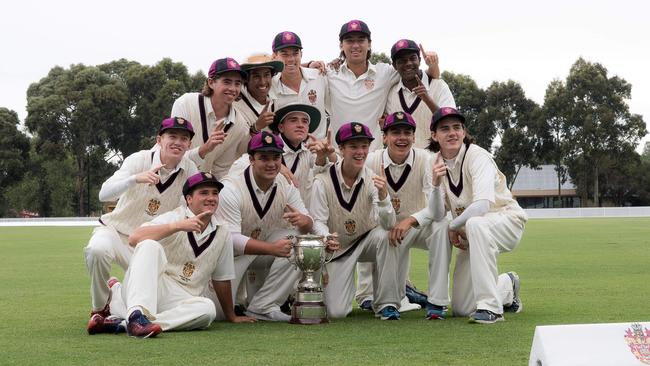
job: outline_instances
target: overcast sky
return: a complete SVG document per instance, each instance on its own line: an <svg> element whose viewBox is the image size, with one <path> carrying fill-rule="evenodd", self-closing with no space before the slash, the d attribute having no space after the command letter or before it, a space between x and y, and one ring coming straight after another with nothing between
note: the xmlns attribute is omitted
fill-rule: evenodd
<svg viewBox="0 0 650 366"><path fill-rule="evenodd" d="M469 75L484 89L494 81L515 80L521 84L528 97L542 104L547 84L555 78L565 79L572 64L581 56L590 61L602 63L612 75L618 75L632 84L631 112L643 115L646 122L650 120L650 48L650 3L644 0L592 1L577 0L517 1L333 1L180 1L48 1L19 0L3 2L0 6L2 17L0 24L0 106L15 110L23 121L26 115L26 91L30 83L38 81L55 65L67 67L74 63L94 65L124 58L152 65L166 56L183 63L193 72L207 69L214 59L229 56L241 61L253 52L269 52L274 35L285 30L295 31L301 38L304 46L303 60L330 60L338 55L338 33L341 25L352 18L366 21L372 31L372 51L389 53L392 44L402 38L410 38L439 53L441 69Z"/></svg>

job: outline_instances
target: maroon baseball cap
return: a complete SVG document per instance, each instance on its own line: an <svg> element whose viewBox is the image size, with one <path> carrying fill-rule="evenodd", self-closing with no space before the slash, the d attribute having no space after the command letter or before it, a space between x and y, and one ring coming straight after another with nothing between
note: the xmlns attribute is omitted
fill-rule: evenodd
<svg viewBox="0 0 650 366"><path fill-rule="evenodd" d="M410 127L414 130L416 129L416 123L412 116L408 113L399 111L389 115L386 117L382 131L385 132L390 128L402 125Z"/></svg>
<svg viewBox="0 0 650 366"><path fill-rule="evenodd" d="M176 129L188 131L190 134L190 138L193 138L194 134L195 134L191 122L180 117L169 117L171 118L164 119L161 123L159 130L158 135L162 135L165 130L172 129Z"/></svg>
<svg viewBox="0 0 650 366"><path fill-rule="evenodd" d="M394 44L391 48L391 59L394 64L396 59L399 55L408 51L417 53L419 56L420 52L419 46L413 41L408 39L401 39Z"/></svg>
<svg viewBox="0 0 650 366"><path fill-rule="evenodd" d="M339 40L342 41L345 36L350 33L356 32L364 34L368 37L369 41L371 37L371 33L366 23L360 20L352 20L342 25L339 35Z"/></svg>
<svg viewBox="0 0 650 366"><path fill-rule="evenodd" d="M366 139L372 142L374 139L368 127L362 123L354 122L350 122L342 125L337 132L335 138L336 143L340 145L345 142L355 139Z"/></svg>
<svg viewBox="0 0 650 366"><path fill-rule="evenodd" d="M288 31L284 31L277 34L274 39L272 43L272 51L275 52L281 49L291 47L295 47L300 49L304 48L302 46L300 37L296 33Z"/></svg>
<svg viewBox="0 0 650 366"><path fill-rule="evenodd" d="M214 61L209 68L208 77L212 79L226 72L238 72L244 80L247 78L247 73L241 70L241 68L238 62L232 58L226 57Z"/></svg>
<svg viewBox="0 0 650 366"><path fill-rule="evenodd" d="M432 117L432 121L430 126L430 130L433 131L435 130L435 127L438 122L443 119L452 116L457 117L465 125L465 117L454 108L450 107L441 107L434 113Z"/></svg>
<svg viewBox="0 0 650 366"><path fill-rule="evenodd" d="M185 196L192 193L199 185L211 185L216 187L220 192L224 185L220 182L210 173L199 172L189 177L184 184L182 190L183 195Z"/></svg>
<svg viewBox="0 0 650 366"><path fill-rule="evenodd" d="M252 154L256 152L274 152L282 154L284 151L284 144L282 140L279 136L269 132L265 131L261 131L252 137L248 145L248 153Z"/></svg>

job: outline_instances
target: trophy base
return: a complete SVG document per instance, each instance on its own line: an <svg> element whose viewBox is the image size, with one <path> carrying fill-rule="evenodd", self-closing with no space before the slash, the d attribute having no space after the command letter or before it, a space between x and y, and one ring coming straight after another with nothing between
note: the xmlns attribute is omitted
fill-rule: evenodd
<svg viewBox="0 0 650 366"><path fill-rule="evenodd" d="M322 300L322 293L318 292L319 293L298 293L297 300L292 307L292 316L289 322L292 324L302 324L306 325L313 324L320 324L329 323L327 316L326 306Z"/></svg>

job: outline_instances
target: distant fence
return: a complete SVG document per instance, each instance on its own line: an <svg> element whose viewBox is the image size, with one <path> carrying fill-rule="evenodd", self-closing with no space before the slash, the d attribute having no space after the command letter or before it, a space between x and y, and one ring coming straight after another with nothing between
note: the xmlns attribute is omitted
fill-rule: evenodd
<svg viewBox="0 0 650 366"><path fill-rule="evenodd" d="M541 219L556 218L579 218L602 217L650 217L650 207L603 207L601 208L569 208L547 209L526 209L527 214L533 219L537 218ZM0 218L0 227L5 226L99 226L98 218L70 217L62 218Z"/></svg>
<svg viewBox="0 0 650 366"><path fill-rule="evenodd" d="M530 218L579 218L602 217L650 217L650 207L599 207L595 208L568 208L546 209L525 209Z"/></svg>
<svg viewBox="0 0 650 366"><path fill-rule="evenodd" d="M86 217L69 217L47 218L42 218L37 217L33 218L0 218L0 227L5 226L99 226L98 218Z"/></svg>

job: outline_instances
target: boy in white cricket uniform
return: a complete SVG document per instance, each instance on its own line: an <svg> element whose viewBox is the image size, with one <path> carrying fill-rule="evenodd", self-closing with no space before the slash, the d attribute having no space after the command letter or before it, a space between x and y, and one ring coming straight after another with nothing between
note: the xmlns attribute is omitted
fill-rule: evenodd
<svg viewBox="0 0 650 366"><path fill-rule="evenodd" d="M282 163L283 143L281 138L263 130L251 139L248 150L250 166L234 177L229 176L225 183L225 187L220 196L221 203L217 212L218 218L224 222L232 233L235 257L235 278L233 288L237 289L249 266L265 266L270 268L264 284L249 301L247 315L263 320L276 321L289 321L290 317L280 311L280 306L294 287L296 281L287 281L285 276L297 272L284 257L289 257L292 242L286 237L311 231L313 223L300 197L300 192L283 177L277 177Z"/></svg>
<svg viewBox="0 0 650 366"><path fill-rule="evenodd" d="M279 109L275 114L274 121L269 127L275 133L280 135L284 144L284 151L282 157L283 170L288 171L291 178L297 188L304 203L308 203L315 172L320 172L329 160L336 161L336 155L331 147L331 143L327 139L319 141L310 134L317 127L320 120L320 112L313 106L302 104L292 104ZM269 268L265 265L260 268L249 268L246 284L247 296L252 297L264 282ZM249 155L245 154L234 163L229 173L230 176L236 176L245 170L250 164ZM237 297L237 303L243 306L246 302L240 292Z"/></svg>
<svg viewBox="0 0 650 366"><path fill-rule="evenodd" d="M326 171L317 175L312 190L310 209L314 218L314 233L325 236L331 233L337 233L341 248L335 252L333 258L326 266L329 276L329 280L324 290L324 299L330 317L341 318L350 313L355 289L354 282L355 265L359 261L376 262L376 274L375 303L376 315L383 320L400 318L397 309L400 303L397 281L397 269L398 249L388 243L388 231L395 223L395 216L387 190L385 177L376 175L364 165L373 138L368 128L360 123L352 122L343 125L336 134L336 141L341 152L342 160L333 165Z"/></svg>
<svg viewBox="0 0 650 366"><path fill-rule="evenodd" d="M517 273L511 272L497 275L497 255L502 252L509 252L517 246L522 236L527 217L507 187L505 177L498 169L492 157L487 151L472 143L465 130L465 118L452 107L441 107L433 116L431 127L433 141L431 149L439 152L433 169L434 187L429 204L435 220L443 219L447 210L451 212L453 219L449 224L448 234L450 243L461 250L456 257L452 296L452 308L455 315L469 316L470 322L489 324L504 320L503 311L520 312L523 307L518 295L520 285Z"/></svg>
<svg viewBox="0 0 650 366"><path fill-rule="evenodd" d="M391 48L391 58L393 66L400 76L400 81L392 87L389 93L385 112L389 114L401 111L408 113L412 116L418 126L415 132L415 147L424 149L428 146L430 137L429 127L433 113L440 107L446 106L456 108L455 101L448 86L443 79L433 79L419 69L420 65L420 48L413 40L403 39L396 42Z"/></svg>
<svg viewBox="0 0 650 366"><path fill-rule="evenodd" d="M166 213L143 225L130 235L129 242L135 249L131 264L125 275L124 285L114 284L111 288L113 294L111 303L112 313L128 319L127 331L130 336L146 338L170 330L188 330L206 328L217 318L226 318L232 322L254 321L254 319L235 316L232 302L230 280L234 277L232 243L229 231L217 223L214 214L218 205L218 194L223 185L208 173L197 173L187 179L182 190L188 205ZM214 296L218 298L224 313L217 315L213 301Z"/></svg>
<svg viewBox="0 0 650 366"><path fill-rule="evenodd" d="M277 108L275 98L272 94L272 77L283 70L284 66L282 62L273 59L269 56L264 54L257 54L251 56L241 65L241 69L248 74L247 78L241 90L240 99L234 102L233 105L248 125L252 127L252 131L256 132L268 126L273 120L274 112Z"/></svg>
<svg viewBox="0 0 650 366"><path fill-rule="evenodd" d="M377 121L383 114L391 87L399 81L399 75L391 65L383 63L372 64L368 61L371 54L371 33L366 23L359 20L351 20L342 26L339 33L341 56L345 59L338 69L329 68L327 74L330 97L330 127L333 131L337 131L345 121L360 121L367 124L373 137L378 137L382 134ZM428 66L427 74L435 78L439 78L439 70L435 53L428 53L423 55ZM370 151L381 148L381 140L377 139L371 144Z"/></svg>
<svg viewBox="0 0 650 366"><path fill-rule="evenodd" d="M201 93L187 93L178 98L173 104L171 115L183 117L195 122L196 135L192 139L192 149L188 154L201 171L212 172L219 180L226 175L233 162L246 152L247 145L250 139L251 127L242 118L232 105L239 95L242 82L248 75L241 70L240 66L233 58L224 58L213 61L208 72L208 77Z"/></svg>
<svg viewBox="0 0 650 366"><path fill-rule="evenodd" d="M275 103L278 109L290 104L306 104L317 108L320 113L320 120L311 122L316 124L316 128L312 132L316 139L322 140L326 137L327 129L327 116L326 107L329 103L329 93L327 77L317 70L301 66L302 50L302 44L298 35L288 30L277 34L272 43L273 58L282 61L284 65L284 70L273 78L273 91L276 98Z"/></svg>
<svg viewBox="0 0 650 366"><path fill-rule="evenodd" d="M184 156L189 148L191 139L194 134L192 123L182 118L173 117L163 120L158 133L157 144L153 149L136 152L125 159L120 169L104 182L98 196L102 202L119 200L115 209L111 212L103 215L100 219L101 226L96 228L84 251L86 264L91 280L92 313L87 328L90 334L104 332L104 327L115 328L118 324L106 319L110 314L108 305L109 295L108 282L112 263L116 263L126 270L133 252L127 241L128 236L140 225L163 213L170 211L182 204L181 188L188 176L197 172L195 164Z"/></svg>
<svg viewBox="0 0 650 366"><path fill-rule="evenodd" d="M429 258L429 277L428 298L422 306L427 306L427 318L432 319L445 318L446 309L450 302L449 295L449 263L451 259L451 247L448 243L446 224L434 222L427 204L432 188L432 162L428 151L413 147L416 130L416 121L406 112L397 112L387 116L383 128L386 149L377 150L369 154L366 164L374 173L381 174L380 170L384 169L393 208L397 216L397 224L389 231L389 242L399 248L399 260L398 281L401 299L405 294L405 288L409 267L409 253L411 247L428 250Z"/></svg>

